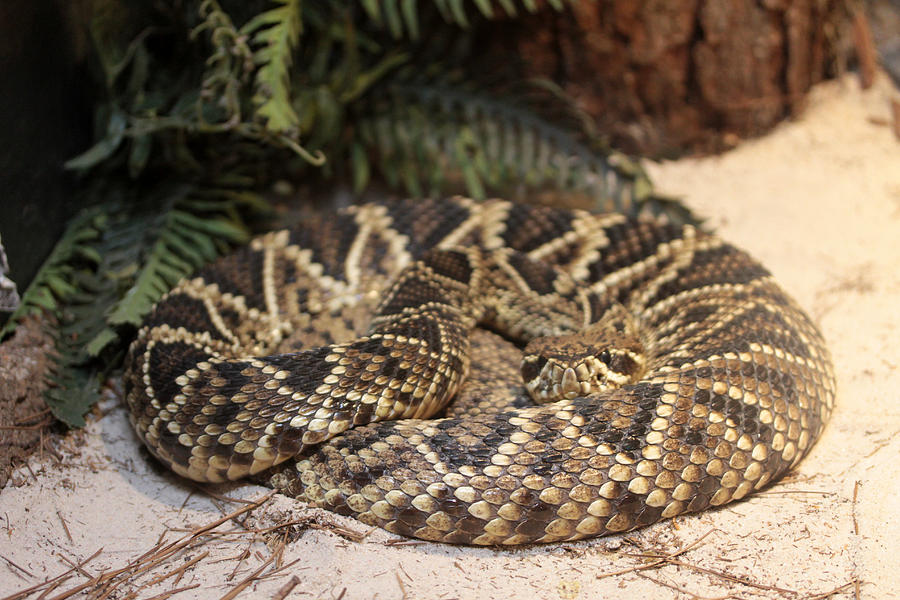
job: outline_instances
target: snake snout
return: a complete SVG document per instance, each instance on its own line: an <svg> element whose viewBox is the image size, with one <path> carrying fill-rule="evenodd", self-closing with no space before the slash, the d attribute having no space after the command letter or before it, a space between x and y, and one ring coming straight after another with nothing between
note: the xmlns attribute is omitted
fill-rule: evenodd
<svg viewBox="0 0 900 600"><path fill-rule="evenodd" d="M529 355L527 352L522 364L522 374L526 389L536 402L545 403L587 396L618 388L635 381L644 369L644 357L640 354L624 348L614 348L595 353L583 353L577 357L567 354L544 352Z"/></svg>
<svg viewBox="0 0 900 600"><path fill-rule="evenodd" d="M598 381L596 369L587 361L572 361L544 355L535 355L524 358L522 365L522 375L527 390L534 400L539 403L567 400L586 395L597 389Z"/></svg>
<svg viewBox="0 0 900 600"><path fill-rule="evenodd" d="M564 371L560 383L561 394L567 399L575 398L581 392L581 386L575 371L572 367L567 367Z"/></svg>

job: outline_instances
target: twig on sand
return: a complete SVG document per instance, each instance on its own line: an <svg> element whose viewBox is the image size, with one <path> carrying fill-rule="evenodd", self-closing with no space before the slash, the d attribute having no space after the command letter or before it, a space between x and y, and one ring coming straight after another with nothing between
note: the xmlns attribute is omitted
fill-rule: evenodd
<svg viewBox="0 0 900 600"><path fill-rule="evenodd" d="M58 584L67 579L102 553L102 547L93 554L86 559L55 577L14 593L1 599L0 600L18 600L43 589L52 589L58 586Z"/></svg>
<svg viewBox="0 0 900 600"><path fill-rule="evenodd" d="M405 600L407 597L407 592L405 586L399 573L395 572L395 576L399 585L401 592L401 598Z"/></svg>
<svg viewBox="0 0 900 600"><path fill-rule="evenodd" d="M855 578L850 581L831 590L810 596L808 596L806 600L823 600L830 597L835 594L843 591L853 586L858 596L859 579Z"/></svg>
<svg viewBox="0 0 900 600"><path fill-rule="evenodd" d="M147 600L165 600L178 593L189 590L197 588L201 584L193 584L181 588L177 588L163 592L157 595L147 598Z"/></svg>
<svg viewBox="0 0 900 600"><path fill-rule="evenodd" d="M823 600L850 587L859 588L859 579L855 578L831 590L808 596L809 591L801 591L784 588L774 585L758 583L746 578L723 571L704 567L681 560L678 557L697 547L701 541L711 534L714 530L710 530L690 544L675 552L669 553L660 553L648 552L637 554L623 554L635 558L652 559L652 562L617 571L597 575L598 579L631 573L687 595L696 600L722 600L720 599L705 599L689 591L655 578L648 576L644 571L670 566L680 567L714 577L729 583L741 585L793 598L802 597L808 600ZM731 598L733 594L728 594L720 598Z"/></svg>
<svg viewBox="0 0 900 600"><path fill-rule="evenodd" d="M272 597L272 600L284 600L291 591L300 583L300 578L294 575L281 587L280 587Z"/></svg>
<svg viewBox="0 0 900 600"><path fill-rule="evenodd" d="M70 543L74 543L73 539L70 532L66 521L59 510L57 510L56 513L61 522L64 531L66 536Z"/></svg>
<svg viewBox="0 0 900 600"><path fill-rule="evenodd" d="M638 572L636 575L651 581L656 584L689 596L693 600L725 600L732 597L730 594L714 597L706 597L700 596L689 591L674 584L666 582L656 578L654 578L645 573Z"/></svg>
<svg viewBox="0 0 900 600"><path fill-rule="evenodd" d="M597 579L602 579L607 577L656 568L669 562L676 557L689 551L698 545L716 529L711 529L693 542L680 550L670 554L658 555L640 555L647 557L659 558L653 562L617 571L597 575Z"/></svg>
<svg viewBox="0 0 900 600"><path fill-rule="evenodd" d="M232 600L243 590L259 578L262 573L275 559L275 554L272 554L265 560L259 568L235 585L229 592L222 596L220 600Z"/></svg>
<svg viewBox="0 0 900 600"><path fill-rule="evenodd" d="M152 579L148 582L142 585L139 589L145 588L159 583L171 577L176 576L175 584L177 584L183 576L186 570L190 568L205 558L209 555L209 551L204 551L204 552L189 560L179 567L175 568Z"/></svg>
<svg viewBox="0 0 900 600"><path fill-rule="evenodd" d="M31 577L34 577L34 575L26 569L17 564L7 557L5 556L1 556L9 565Z"/></svg>
<svg viewBox="0 0 900 600"><path fill-rule="evenodd" d="M799 595L801 592L772 585L758 583L743 577L724 572L677 560L670 560L670 564L686 568L735 583L754 588L767 591L774 591L781 594L792 595Z"/></svg>
<svg viewBox="0 0 900 600"><path fill-rule="evenodd" d="M190 532L172 542L165 543L165 531L151 549L119 568L104 571L85 581L61 592L49 600L65 600L86 591L92 591L95 596L102 599L110 596L121 586L133 582L139 576L157 567L193 544L201 537L227 522L262 505L271 499L276 492L272 491L259 499ZM100 554L102 548L88 558L58 576L15 593L1 600L18 600L38 591L47 591L58 586L59 581L76 573L84 573L83 566ZM176 585L186 570L203 559L209 553L202 553L179 567L155 578L137 589L141 589L165 580L176 575ZM162 599L195 587L186 587L169 590L155 597ZM135 597L132 592L125 597ZM274 555L268 562L274 559Z"/></svg>

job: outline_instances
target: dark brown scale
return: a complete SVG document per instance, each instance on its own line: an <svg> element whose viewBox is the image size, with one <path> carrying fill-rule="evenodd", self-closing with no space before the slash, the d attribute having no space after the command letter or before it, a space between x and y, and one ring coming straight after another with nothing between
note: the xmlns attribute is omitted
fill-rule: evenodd
<svg viewBox="0 0 900 600"><path fill-rule="evenodd" d="M556 239L572 229L572 220L568 213L547 207L524 205L518 205L515 210L510 212L508 218L508 225L502 236L504 246L520 252L527 253Z"/></svg>
<svg viewBox="0 0 900 600"><path fill-rule="evenodd" d="M546 295L555 293L555 284L558 279L558 274L552 269L546 268L546 264L527 259L524 254L514 253L509 258L509 263L529 285L531 289L540 295Z"/></svg>
<svg viewBox="0 0 900 600"><path fill-rule="evenodd" d="M339 213L326 219L316 217L310 218L308 222L292 230L290 237L290 244L312 251L312 262L324 266L324 273L338 279L345 279L345 259L350 248L357 235L358 229L355 216L349 213Z"/></svg>
<svg viewBox="0 0 900 600"><path fill-rule="evenodd" d="M425 252L440 245L446 237L471 216L470 210L465 205L452 202L442 203L415 202L417 203L393 202L386 205L392 217L392 227L398 234L406 236L411 241L410 250L414 258L418 258Z"/></svg>
<svg viewBox="0 0 900 600"><path fill-rule="evenodd" d="M768 276L768 271L744 253L730 246L724 246L698 252L689 266L681 268L674 279L660 287L658 292L646 303L652 306L683 290L700 288L720 284L739 285L749 283Z"/></svg>
<svg viewBox="0 0 900 600"><path fill-rule="evenodd" d="M209 282L215 282L221 293L229 293L244 298L248 308L265 309L262 280L263 268L263 253L247 247L238 250L231 256L211 264L200 270L195 276ZM182 303L172 302L177 308L182 308ZM166 301L156 307L164 306Z"/></svg>
<svg viewBox="0 0 900 600"><path fill-rule="evenodd" d="M208 313L202 300L190 297L185 294L178 294L177 297L170 297L168 301L160 304L157 310L145 321L144 326L149 327L156 327L165 324L172 328L184 327L187 331L197 333L208 332L210 336L223 341L227 339L215 326Z"/></svg>
<svg viewBox="0 0 900 600"><path fill-rule="evenodd" d="M655 227L649 224L625 220L621 223L613 225L606 229L605 233L610 240L610 244L603 253L601 260L591 265L590 280L600 280L605 276L620 269L642 261L654 255L657 251L660 244L680 238L683 232L678 228L673 226L665 226Z"/></svg>
<svg viewBox="0 0 900 600"><path fill-rule="evenodd" d="M147 357L149 363L149 371L151 384L156 393L155 396L161 404L169 404L179 391L179 387L175 384L175 378L208 356L202 348L182 342L175 342L167 344L156 344ZM132 354L131 365L138 359Z"/></svg>

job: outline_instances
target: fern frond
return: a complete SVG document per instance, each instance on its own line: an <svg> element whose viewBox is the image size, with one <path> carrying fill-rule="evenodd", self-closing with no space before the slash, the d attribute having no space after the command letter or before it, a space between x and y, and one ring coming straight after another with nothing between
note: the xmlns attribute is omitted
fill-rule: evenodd
<svg viewBox="0 0 900 600"><path fill-rule="evenodd" d="M28 314L45 313L50 316L47 328L54 341L54 355L49 363L45 399L56 417L73 426L84 425L82 416L97 399L99 392L99 381L96 376L97 370L84 368L90 359L85 352L85 342L104 326L103 310L115 296L115 285L98 278L96 273L104 260L100 243L118 204L113 201L83 210L73 219L25 292L21 306L10 318L0 335L11 332L19 321Z"/></svg>
<svg viewBox="0 0 900 600"><path fill-rule="evenodd" d="M420 11L434 8L445 22L464 28L470 27L470 14L473 4L478 15L486 19L517 16L519 3L528 13L536 13L540 5L534 0L499 0L495 3L491 0L435 0L431 3L421 3L416 0L362 0L362 5L369 19L378 27L387 29L395 39L406 37L415 40L419 39L422 19ZM561 11L567 3L575 0L548 0L547 4L557 11Z"/></svg>
<svg viewBox="0 0 900 600"><path fill-rule="evenodd" d="M241 94L245 83L254 69L253 53L247 42L247 36L241 33L234 24L230 16L224 11L216 0L203 0L197 11L203 21L191 31L191 38L195 40L203 32L207 32L212 49L210 56L206 59L200 95L201 101L207 102L212 101L224 112L224 122L237 124L241 121Z"/></svg>
<svg viewBox="0 0 900 600"><path fill-rule="evenodd" d="M119 343L123 326L137 326L158 299L181 279L234 246L249 240L249 232L237 215L237 208L248 200L240 193L211 189L199 192L188 186L182 186L164 191L156 197L151 210L135 211L115 231L107 232L108 246L106 256L118 257L118 262L108 261L103 265L102 276L116 281L120 294L106 312L106 326L89 341L86 351L96 357L111 344Z"/></svg>
<svg viewBox="0 0 900 600"><path fill-rule="evenodd" d="M266 128L275 133L285 133L296 129L300 120L291 103L290 86L290 70L293 59L293 53L302 31L301 5L300 0L273 0L281 5L257 15L241 28L241 33L252 36L252 45L256 47L253 58L258 67L255 76L256 93L253 99L256 109L256 114L263 119Z"/></svg>
<svg viewBox="0 0 900 600"><path fill-rule="evenodd" d="M72 281L76 291L60 308L57 314L57 327L50 328L54 343L54 354L48 362L48 372L45 377L47 386L44 395L46 401L54 416L70 426L79 427L84 425L84 415L99 398L102 375L110 371L109 364L118 361L96 361L90 352L89 346L106 327L104 314L118 297L116 282L102 277L99 273L89 269L82 269L73 274Z"/></svg>
<svg viewBox="0 0 900 600"><path fill-rule="evenodd" d="M579 140L572 132L547 121L532 111L482 93L441 86L395 84L390 87L385 101L377 104L372 113L358 119L359 139L371 152L378 170L392 186L403 187L414 196L454 191L461 185L469 195L482 198L489 192L517 195L549 188L586 194L593 198L598 210L615 210L634 213L650 192L649 182L637 164L620 155L595 150ZM354 158L354 180L364 182L370 166L364 159L366 153L356 152Z"/></svg>
<svg viewBox="0 0 900 600"><path fill-rule="evenodd" d="M65 327L52 332L56 351L55 361L50 361L50 372L46 375L47 387L44 393L44 398L53 415L58 419L71 427L83 427L85 423L84 416L100 398L100 372L99 368L82 364L72 357L77 356L77 349L66 342L68 333Z"/></svg>
<svg viewBox="0 0 900 600"><path fill-rule="evenodd" d="M149 245L137 275L122 298L113 306L107 319L108 324L113 327L125 324L138 325L156 301L182 278L214 259L220 254L223 246L221 242L238 243L247 241L248 233L246 229L223 216L200 218L175 206L157 220L156 241ZM94 353L99 353L100 347Z"/></svg>
<svg viewBox="0 0 900 600"><path fill-rule="evenodd" d="M100 208L95 207L84 210L71 220L62 236L55 246L22 296L20 306L9 318L0 332L0 340L13 332L18 322L27 315L38 314L45 310L54 313L58 311L61 303L65 303L78 290L71 282L79 261L96 264L100 263L100 256L90 243L99 238L106 216Z"/></svg>
<svg viewBox="0 0 900 600"><path fill-rule="evenodd" d="M94 195L114 198L84 211L74 219L23 296L23 303L7 324L4 334L24 315L41 311L46 312L55 325L50 327L55 343L55 352L47 379L46 399L55 416L72 426L84 425L82 416L99 397L100 376L118 366L135 327L158 299L180 279L220 255L235 244L247 241L249 234L239 216L239 209L249 206L257 211L265 206L259 197L246 191L210 188L199 191L190 186L161 185L139 193L133 189L100 190Z"/></svg>

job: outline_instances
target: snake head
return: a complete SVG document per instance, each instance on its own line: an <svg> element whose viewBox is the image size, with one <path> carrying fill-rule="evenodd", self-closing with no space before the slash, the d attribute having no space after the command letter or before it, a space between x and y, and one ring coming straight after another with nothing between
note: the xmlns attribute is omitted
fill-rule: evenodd
<svg viewBox="0 0 900 600"><path fill-rule="evenodd" d="M617 388L639 380L645 370L646 362L643 346L637 338L630 335L611 335L607 328L588 329L572 335L542 337L531 341L525 348L521 370L526 389L536 402L545 403L591 395Z"/></svg>

